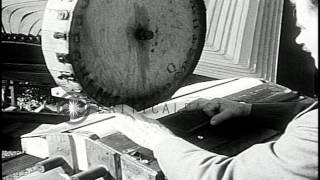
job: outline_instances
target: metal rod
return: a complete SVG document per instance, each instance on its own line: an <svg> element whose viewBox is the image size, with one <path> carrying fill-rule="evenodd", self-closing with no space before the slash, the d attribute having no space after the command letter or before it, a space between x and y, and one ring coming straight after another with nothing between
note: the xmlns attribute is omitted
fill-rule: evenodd
<svg viewBox="0 0 320 180"><path fill-rule="evenodd" d="M72 176L72 180L95 180L95 179L107 176L109 173L106 169L106 168L99 166L101 167L98 167L85 171L79 173Z"/></svg>

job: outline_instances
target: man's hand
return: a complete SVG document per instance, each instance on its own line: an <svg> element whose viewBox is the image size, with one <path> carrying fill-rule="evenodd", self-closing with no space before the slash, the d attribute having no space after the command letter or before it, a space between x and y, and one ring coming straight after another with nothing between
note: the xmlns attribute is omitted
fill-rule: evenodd
<svg viewBox="0 0 320 180"><path fill-rule="evenodd" d="M119 118L115 119L113 123L114 128L119 131L138 144L149 149L154 150L155 146L167 138L176 137L171 131L161 124L156 120L148 118L139 113L132 108L126 105L115 107L116 113L119 113Z"/></svg>
<svg viewBox="0 0 320 180"><path fill-rule="evenodd" d="M182 111L203 110L208 116L212 117L210 121L210 125L215 125L220 123L228 119L236 117L246 116L250 114L251 110L251 104L242 103L225 99L221 98L217 98L210 100L201 98L196 100L189 103Z"/></svg>

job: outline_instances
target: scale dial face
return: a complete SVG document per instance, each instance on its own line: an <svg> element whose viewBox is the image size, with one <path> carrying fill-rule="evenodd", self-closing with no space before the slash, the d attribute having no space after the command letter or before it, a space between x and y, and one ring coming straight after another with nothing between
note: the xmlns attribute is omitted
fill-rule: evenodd
<svg viewBox="0 0 320 180"><path fill-rule="evenodd" d="M80 85L83 92L102 105L107 106L122 104L127 104L139 110L149 107L169 99L193 71L199 59L204 45L206 30L206 11L204 2L200 0L98 0L91 1L86 0L78 0L73 9L70 18L69 29L66 37L55 37L61 39L65 38L68 43L68 61L72 67L72 78ZM67 87L68 92L73 88Z"/></svg>

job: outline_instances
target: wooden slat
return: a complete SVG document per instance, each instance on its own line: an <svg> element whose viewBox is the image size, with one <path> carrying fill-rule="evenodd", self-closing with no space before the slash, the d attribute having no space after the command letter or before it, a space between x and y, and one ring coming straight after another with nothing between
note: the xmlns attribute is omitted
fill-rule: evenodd
<svg viewBox="0 0 320 180"><path fill-rule="evenodd" d="M37 137L45 135L52 133L66 132L67 131L77 129L97 123L110 120L109 119L115 118L115 114L109 113L93 113L88 116L82 117L78 119L71 121L66 122L55 125L53 125L43 124L36 129L32 132L24 135L21 137L29 138L33 137Z"/></svg>

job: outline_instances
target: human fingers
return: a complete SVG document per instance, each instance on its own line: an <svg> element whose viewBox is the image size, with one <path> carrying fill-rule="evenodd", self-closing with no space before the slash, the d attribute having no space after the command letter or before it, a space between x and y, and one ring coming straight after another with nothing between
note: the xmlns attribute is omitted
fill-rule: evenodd
<svg viewBox="0 0 320 180"><path fill-rule="evenodd" d="M212 116L220 112L221 110L221 104L220 99L214 99L210 100L208 103L207 102L204 106L202 110L209 116L211 117Z"/></svg>
<svg viewBox="0 0 320 180"><path fill-rule="evenodd" d="M222 111L217 114L213 116L212 117L210 120L210 124L213 125L217 125L226 120L232 117L232 113L228 111Z"/></svg>
<svg viewBox="0 0 320 180"><path fill-rule="evenodd" d="M182 109L179 111L187 111L198 110L202 110L202 109L205 105L205 104L209 102L209 100L208 99L200 98L198 99L197 99L189 103Z"/></svg>

